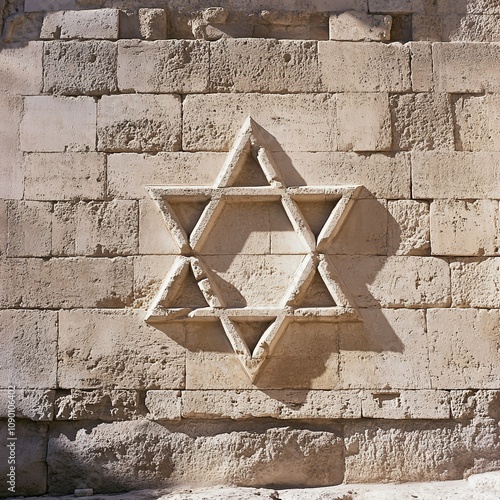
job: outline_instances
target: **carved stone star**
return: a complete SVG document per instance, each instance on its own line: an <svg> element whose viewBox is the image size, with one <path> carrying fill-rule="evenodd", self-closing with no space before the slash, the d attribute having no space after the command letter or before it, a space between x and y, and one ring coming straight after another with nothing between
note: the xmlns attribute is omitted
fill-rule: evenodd
<svg viewBox="0 0 500 500"><path fill-rule="evenodd" d="M251 380L255 381L262 367L291 321L359 321L359 314L344 292L345 287L328 256L323 253L338 233L359 193L361 186L310 186L286 187L272 154L253 119L248 116L223 166L212 187L148 186L147 190L156 203L173 238L179 247L180 253L163 282L159 291L147 312L145 320L152 324L174 320L219 318L233 349ZM229 202L237 209L239 203L272 202L279 200L294 230L304 246L304 256L283 298L277 307L230 307L213 278L213 272L204 262L202 249L225 205ZM335 204L319 232L315 234L300 209L301 202ZM302 306L302 302L312 284L319 277L335 305L326 307ZM188 231L173 207L180 201L206 205L192 230ZM241 333L241 323L270 322L252 352ZM242 186L239 180L251 156L255 159L263 175L260 185ZM183 305L177 300L188 278L197 285L203 306Z"/></svg>

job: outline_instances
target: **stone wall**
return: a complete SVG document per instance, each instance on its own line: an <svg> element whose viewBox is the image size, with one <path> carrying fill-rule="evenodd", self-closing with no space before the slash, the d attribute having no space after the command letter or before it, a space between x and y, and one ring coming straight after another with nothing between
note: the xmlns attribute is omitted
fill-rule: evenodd
<svg viewBox="0 0 500 500"><path fill-rule="evenodd" d="M8 459L15 453L16 495L60 494L87 487L104 493L172 485L316 486L362 482L449 480L500 468L500 44L500 3L495 0L289 0L281 2L222 0L212 7L204 1L2 0L3 38L0 47L0 325L0 457L1 495L9 497Z"/></svg>

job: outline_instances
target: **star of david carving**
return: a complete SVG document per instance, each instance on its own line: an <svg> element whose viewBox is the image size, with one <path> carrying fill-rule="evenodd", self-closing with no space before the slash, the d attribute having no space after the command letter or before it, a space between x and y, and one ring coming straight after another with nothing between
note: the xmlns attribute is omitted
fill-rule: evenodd
<svg viewBox="0 0 500 500"><path fill-rule="evenodd" d="M146 314L145 320L152 325L169 321L219 319L233 350L253 383L291 321L359 321L358 313L345 291L345 287L332 262L324 252L335 238L359 194L361 186L286 186L275 160L262 135L259 126L249 116L239 133L213 186L146 186L147 190L159 209L169 230L179 249L179 253ZM223 209L227 203L232 203L237 211L238 204L279 201L304 248L303 258L278 306L266 307L233 307L226 300L214 279L214 274L204 260L202 249ZM300 209L301 202L329 203L333 207L319 231L314 232ZM302 303L308 291L319 279L335 305L317 307ZM188 228L174 208L179 201L203 208L193 229ZM248 347L241 330L242 325L257 322L265 324L265 329L253 350ZM249 157L253 157L262 173L260 182L243 185L239 181ZM181 304L178 299L188 280L194 284L203 305Z"/></svg>

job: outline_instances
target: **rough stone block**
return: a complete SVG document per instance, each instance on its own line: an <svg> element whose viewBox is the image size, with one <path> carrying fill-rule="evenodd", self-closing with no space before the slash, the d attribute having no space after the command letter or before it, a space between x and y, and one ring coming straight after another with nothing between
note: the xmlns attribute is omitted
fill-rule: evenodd
<svg viewBox="0 0 500 500"><path fill-rule="evenodd" d="M41 200L45 201L54 200L73 200L77 199L90 200L102 200L105 195L105 155L97 153L67 153L35 153L25 155L25 181L24 198L30 200Z"/></svg>
<svg viewBox="0 0 500 500"><path fill-rule="evenodd" d="M61 152L90 151L95 150L96 136L96 105L93 99L89 97L67 98L48 96L25 97L24 113L20 128L21 150L28 152Z"/></svg>
<svg viewBox="0 0 500 500"><path fill-rule="evenodd" d="M456 419L491 418L498 420L500 417L500 391L496 390L451 390L450 397L452 417Z"/></svg>
<svg viewBox="0 0 500 500"><path fill-rule="evenodd" d="M57 356L57 313L50 311L41 311L1 310L0 319L3 333L0 339L0 363L2 370L1 387L6 388L11 385L21 388L55 388L56 384Z"/></svg>
<svg viewBox="0 0 500 500"><path fill-rule="evenodd" d="M392 21L392 16L372 15L361 12L349 11L338 14L330 15L329 22L329 39L343 41L386 41L390 40Z"/></svg>
<svg viewBox="0 0 500 500"><path fill-rule="evenodd" d="M434 87L433 76L432 47L432 43L423 41L421 42L410 42L408 45L410 49L411 57L411 70L412 90L415 92L427 92L432 91Z"/></svg>
<svg viewBox="0 0 500 500"><path fill-rule="evenodd" d="M318 51L322 82L328 91L333 92L403 92L411 90L410 65L410 53L409 48L398 43L390 44L375 44L368 42L329 42L318 42Z"/></svg>
<svg viewBox="0 0 500 500"><path fill-rule="evenodd" d="M7 206L7 201L0 199L0 255L5 254L7 246L8 234L8 229Z"/></svg>
<svg viewBox="0 0 500 500"><path fill-rule="evenodd" d="M337 96L337 104L338 149L342 151L386 151L391 149L391 119L388 95L384 93L344 93Z"/></svg>
<svg viewBox="0 0 500 500"><path fill-rule="evenodd" d="M214 92L251 92L274 93L303 92L317 92L320 88L320 81L317 56L317 45L315 41L299 41L267 39L235 39L225 38L210 45L210 89Z"/></svg>
<svg viewBox="0 0 500 500"><path fill-rule="evenodd" d="M40 36L41 39L92 39L115 40L119 38L119 9L100 8L102 9L74 11L76 10L59 11L45 14Z"/></svg>
<svg viewBox="0 0 500 500"><path fill-rule="evenodd" d="M78 9L78 0L24 0L24 12L52 11L55 11L67 9Z"/></svg>
<svg viewBox="0 0 500 500"><path fill-rule="evenodd" d="M398 150L455 150L454 130L450 99L447 94L433 93L417 93L413 94L395 95L391 97L392 133L393 149Z"/></svg>
<svg viewBox="0 0 500 500"><path fill-rule="evenodd" d="M168 40L152 42L123 40L118 43L118 86L121 91L169 93L175 92L184 94L198 92L207 92L209 81L209 43L201 40Z"/></svg>
<svg viewBox="0 0 500 500"><path fill-rule="evenodd" d="M167 95L125 95L121 96L103 96L98 105L98 149L102 151L113 152L127 151L132 152L136 151L141 152L174 151L180 149L181 135L181 102L179 96Z"/></svg>
<svg viewBox="0 0 500 500"><path fill-rule="evenodd" d="M498 291L500 288L500 257L493 257L483 259L465 258L459 261L450 263L453 295L453 305L457 307L500 308L500 295Z"/></svg>
<svg viewBox="0 0 500 500"><path fill-rule="evenodd" d="M61 388L86 389L99 388L122 389L178 389L184 387L184 352L174 339L183 338L183 325L170 325L164 332L148 325L143 320L143 314L138 312L127 312L113 313L101 310L76 310L60 312L58 383Z"/></svg>
<svg viewBox="0 0 500 500"><path fill-rule="evenodd" d="M387 208L388 212L387 219L388 223L387 234L387 249L389 255L428 255L430 252L430 211L429 204L423 201L405 200L388 201Z"/></svg>
<svg viewBox="0 0 500 500"><path fill-rule="evenodd" d="M7 256L12 257L45 257L51 254L52 209L52 203L30 201L22 202L10 201L8 204L8 233Z"/></svg>
<svg viewBox="0 0 500 500"><path fill-rule="evenodd" d="M41 93L43 84L43 72L42 68L43 46L43 42L30 42L21 44L10 44L7 46L3 46L0 52L0 91L12 94L27 95Z"/></svg>
<svg viewBox="0 0 500 500"><path fill-rule="evenodd" d="M497 388L500 377L500 353L499 349L500 311L496 310L452 309L429 311L427 317L428 329L430 370L433 388L442 389L493 389Z"/></svg>
<svg viewBox="0 0 500 500"><path fill-rule="evenodd" d="M54 41L44 43L44 92L49 93L68 95L101 95L117 91L117 44L109 41L84 41L64 42Z"/></svg>
<svg viewBox="0 0 500 500"><path fill-rule="evenodd" d="M97 258L70 258L45 260L41 259L16 259L12 258L5 262L0 262L0 279L6 284L0 288L0 307L44 308L105 307L113 308L122 307L130 303L132 295L133 273L132 259L122 258L109 259Z"/></svg>
<svg viewBox="0 0 500 500"><path fill-rule="evenodd" d="M142 8L138 10L140 31L141 35L146 40L158 40L165 39L167 35L167 14L164 9L154 8Z"/></svg>
<svg viewBox="0 0 500 500"><path fill-rule="evenodd" d="M162 216L153 200L144 199L139 201L139 254L179 254L179 248L169 231Z"/></svg>
<svg viewBox="0 0 500 500"><path fill-rule="evenodd" d="M439 152L417 152L412 154L412 179L413 197L418 199L441 198L475 199L482 198L500 198L499 166L500 160L500 154L494 153L480 152L476 153L460 152Z"/></svg>
<svg viewBox="0 0 500 500"><path fill-rule="evenodd" d="M500 28L498 24L498 14L494 15L445 15L441 17L442 31L442 40L446 42L457 42L461 41L474 42L496 42L500 41Z"/></svg>
<svg viewBox="0 0 500 500"><path fill-rule="evenodd" d="M132 255L138 253L138 205L137 201L115 200L111 202L86 202L72 203L64 202L55 204L54 209L52 233L52 254L62 256L72 256L77 255L100 256Z"/></svg>
<svg viewBox="0 0 500 500"><path fill-rule="evenodd" d="M35 421L49 421L53 420L54 414L54 407L55 391L48 389L14 389L13 394L16 418L28 419ZM0 418L8 418L8 407L11 401L12 394L10 389L0 390Z"/></svg>
<svg viewBox="0 0 500 500"><path fill-rule="evenodd" d="M416 14L412 16L412 29L413 39L417 42L442 42L442 17L433 13L429 15L425 14L424 15Z"/></svg>
<svg viewBox="0 0 500 500"><path fill-rule="evenodd" d="M460 200L435 200L431 205L431 243L433 255L470 256L493 255L498 252L496 237L498 218L498 202L493 200L478 200L474 201Z"/></svg>
<svg viewBox="0 0 500 500"><path fill-rule="evenodd" d="M151 420L181 420L181 392L172 390L156 390L154 391L147 391L145 401L145 405L148 411L147 418Z"/></svg>
<svg viewBox="0 0 500 500"><path fill-rule="evenodd" d="M254 120L269 133L264 133L269 148L273 151L333 151L337 149L335 110L335 96L325 94L297 95L267 95L259 94L229 95L212 94L212 95L187 96L183 103L183 149L187 151L228 151L247 116L251 115Z"/></svg>
<svg viewBox="0 0 500 500"><path fill-rule="evenodd" d="M424 12L425 0L368 0L368 7L370 12L392 13L396 13L400 14L405 13L411 14L412 13Z"/></svg>
<svg viewBox="0 0 500 500"><path fill-rule="evenodd" d="M468 0L455 0L454 2L450 2L447 0L438 0L437 5L437 12L441 14L478 14L482 15L487 14L500 14L500 6L496 0L477 0L472 2Z"/></svg>
<svg viewBox="0 0 500 500"><path fill-rule="evenodd" d="M450 396L447 391L423 390L383 391L364 391L362 405L362 417L367 418L398 419L448 419L450 416Z"/></svg>

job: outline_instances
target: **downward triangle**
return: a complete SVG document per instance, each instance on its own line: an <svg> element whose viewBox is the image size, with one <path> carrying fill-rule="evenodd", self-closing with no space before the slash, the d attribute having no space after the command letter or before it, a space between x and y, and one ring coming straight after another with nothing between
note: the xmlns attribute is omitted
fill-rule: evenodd
<svg viewBox="0 0 500 500"><path fill-rule="evenodd" d="M172 211L178 223L189 237L201 216L201 215L210 201L209 197L202 199L196 197L190 200L186 197L177 197L166 197L166 200Z"/></svg>
<svg viewBox="0 0 500 500"><path fill-rule="evenodd" d="M255 348L262 336L275 320L276 318L274 317L269 320L263 321L238 321L232 320L235 327L248 348L250 353L253 353Z"/></svg>
<svg viewBox="0 0 500 500"><path fill-rule="evenodd" d="M301 199L300 200L294 199L305 221L308 225L315 237L317 238L331 214L337 205L339 200L336 199L332 200L313 201Z"/></svg>
<svg viewBox="0 0 500 500"><path fill-rule="evenodd" d="M316 307L334 307L337 305L319 272L316 271L312 280L305 290L304 290L302 295L295 304L295 307L299 308Z"/></svg>

